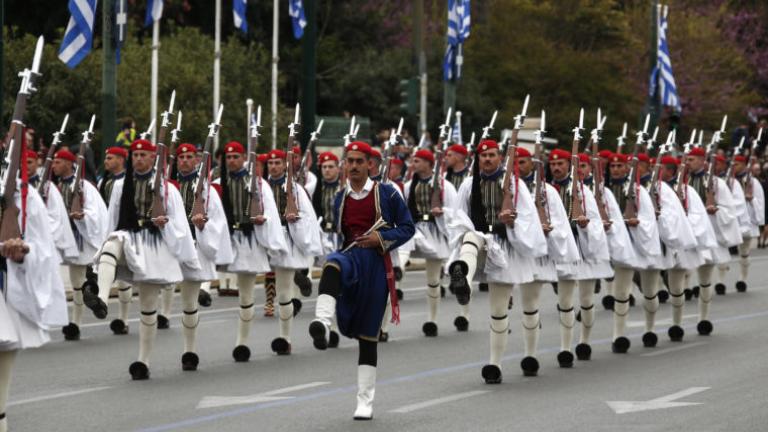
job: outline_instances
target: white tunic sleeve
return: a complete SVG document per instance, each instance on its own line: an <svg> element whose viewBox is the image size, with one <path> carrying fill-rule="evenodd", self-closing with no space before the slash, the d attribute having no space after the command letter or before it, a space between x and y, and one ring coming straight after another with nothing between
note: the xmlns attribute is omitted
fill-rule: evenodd
<svg viewBox="0 0 768 432"><path fill-rule="evenodd" d="M261 191L264 215L266 222L260 226L254 226L254 233L259 244L273 254L283 253L288 251L288 246L283 233L279 215L271 188L267 182L263 179L259 179L261 187Z"/></svg>
<svg viewBox="0 0 768 432"><path fill-rule="evenodd" d="M630 265L634 262L636 257L632 245L627 228L624 222L623 215L617 202L610 189L605 188L604 191L604 196L606 204L606 210L612 222L607 234L611 260L616 263Z"/></svg>
<svg viewBox="0 0 768 432"><path fill-rule="evenodd" d="M568 217L562 201L556 189L549 184L545 184L545 192L547 195L547 202L550 219L550 223L553 229L545 236L547 247L547 254L550 259L557 263L571 263L579 260L579 254ZM540 222L537 214L536 220Z"/></svg>
<svg viewBox="0 0 768 432"><path fill-rule="evenodd" d="M56 248L63 258L68 259L75 259L79 254L77 244L69 222L69 217L66 211L66 208L59 190L54 185L49 183L48 188L48 198L47 203L48 219L54 243Z"/></svg>
<svg viewBox="0 0 768 432"><path fill-rule="evenodd" d="M581 250L587 259L606 261L610 259L609 248L607 242L607 238L595 197L589 188L584 187L584 199L586 210L586 216L590 220L586 228L578 227L579 235L578 239Z"/></svg>
<svg viewBox="0 0 768 432"><path fill-rule="evenodd" d="M103 200L95 186L87 181L83 181L83 192L84 202L83 211L84 215L83 219L74 221L76 227L87 243L95 249L99 249L108 235L108 212Z"/></svg>
<svg viewBox="0 0 768 432"><path fill-rule="evenodd" d="M214 261L219 265L225 265L231 263L234 258L229 235L226 217L218 193L210 187L207 189L208 199L206 203L208 220L204 226L203 231L196 227L195 230L197 244L201 251L210 261Z"/></svg>
<svg viewBox="0 0 768 432"><path fill-rule="evenodd" d="M750 215L753 225L759 227L765 224L765 199L764 190L760 182L756 179L752 177L753 200L749 203Z"/></svg>
<svg viewBox="0 0 768 432"><path fill-rule="evenodd" d="M696 239L688 219L677 195L667 183L661 182L659 185L660 209L660 214L658 218L659 235L661 239L667 247L680 250L685 250L694 248L697 244Z"/></svg>
<svg viewBox="0 0 768 432"><path fill-rule="evenodd" d="M639 223L636 227L629 227L633 240L633 245L638 252L645 256L657 256L661 255L661 250L658 231L653 203L647 191L644 187L637 188L637 196L639 201L637 215Z"/></svg>
<svg viewBox="0 0 768 432"><path fill-rule="evenodd" d="M166 211L169 221L161 230L163 239L171 252L179 261L192 268L198 269L199 267L196 251L187 219L184 204L178 189L172 184L168 182L167 189L168 195Z"/></svg>
<svg viewBox="0 0 768 432"><path fill-rule="evenodd" d="M299 219L295 222L287 224L294 244L307 256L317 256L322 255L322 242L320 236L319 223L310 198L306 191L297 185L294 188L297 204L299 211Z"/></svg>
<svg viewBox="0 0 768 432"><path fill-rule="evenodd" d="M699 249L709 249L717 247L717 241L712 222L701 199L695 189L687 184L687 208L688 206L687 216L697 241Z"/></svg>
<svg viewBox="0 0 768 432"><path fill-rule="evenodd" d="M725 181L719 178L715 179L716 189L716 199L718 211L709 217L713 220L713 226L720 245L726 247L739 245L742 241L742 237L738 220L739 207Z"/></svg>
<svg viewBox="0 0 768 432"><path fill-rule="evenodd" d="M507 237L512 245L521 255L535 258L543 256L547 254L547 242L544 235L535 206L527 187L522 180L516 178L517 184L517 216L513 227L506 226ZM510 188L515 188L515 184L511 183Z"/></svg>
<svg viewBox="0 0 768 432"><path fill-rule="evenodd" d="M108 206L108 227L107 232L110 233L115 231L119 222L120 208L120 203L124 182L124 178L122 178L114 181L109 203Z"/></svg>

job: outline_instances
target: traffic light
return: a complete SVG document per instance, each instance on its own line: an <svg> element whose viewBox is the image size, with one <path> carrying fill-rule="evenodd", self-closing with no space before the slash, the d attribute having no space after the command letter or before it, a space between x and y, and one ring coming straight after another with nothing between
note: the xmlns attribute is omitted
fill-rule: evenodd
<svg viewBox="0 0 768 432"><path fill-rule="evenodd" d="M409 114L410 115L414 115L417 113L417 109L419 96L419 83L418 78L414 77L413 78L400 80L399 85L401 103L400 101L400 110Z"/></svg>

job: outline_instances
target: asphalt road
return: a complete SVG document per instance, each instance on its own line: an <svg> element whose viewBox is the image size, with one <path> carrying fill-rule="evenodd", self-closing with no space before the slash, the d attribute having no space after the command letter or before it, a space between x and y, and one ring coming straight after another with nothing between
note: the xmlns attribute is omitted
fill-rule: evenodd
<svg viewBox="0 0 768 432"><path fill-rule="evenodd" d="M236 298L214 298L214 304L202 314L198 346L201 363L198 372L181 371L182 337L179 300L176 296L171 330L160 330L151 365L151 380L133 383L127 371L138 350L137 300L133 302L129 336L112 336L107 324L87 317L81 342L64 342L59 332L48 346L19 354L14 372L8 415L11 431L159 431L258 430L281 431L307 430L426 431L509 430L576 431L755 431L768 430L766 346L765 331L768 319L767 253L755 252L748 292L740 295L733 288L736 265L729 275L727 296L716 296L712 307L713 335L706 337L695 335L696 302L688 302L685 314L686 336L684 343L671 343L666 336L672 306L661 305L658 348L642 348L643 314L641 307L632 308L629 321L632 347L625 356L610 353L611 313L600 309L593 335L593 360L577 363L573 369L559 369L556 359L559 343L556 297L549 288L542 297L541 369L538 377L524 379L519 367L522 351L519 305L512 309L512 332L503 365L504 381L501 385L485 385L479 373L488 358L488 314L487 293L473 296L470 332L458 334L452 324L457 305L450 294L441 303L438 338L425 338L420 331L426 312L424 272L407 273L401 325L391 328L391 341L379 347L379 372L373 422L354 422L351 418L355 406L357 342L343 338L340 349L318 352L312 346L307 330L315 302L305 298L305 307L294 323L292 356L274 357L268 345L279 329L277 319L258 316L251 334L252 361L237 365L231 358L237 323ZM111 304L111 317L117 305Z"/></svg>

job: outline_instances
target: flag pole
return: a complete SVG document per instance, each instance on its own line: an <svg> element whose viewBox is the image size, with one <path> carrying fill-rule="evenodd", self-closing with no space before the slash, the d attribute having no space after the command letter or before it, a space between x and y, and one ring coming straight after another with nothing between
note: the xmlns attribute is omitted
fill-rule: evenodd
<svg viewBox="0 0 768 432"><path fill-rule="evenodd" d="M105 41L102 46L103 52L102 77L102 113L101 117L102 127L102 147L95 149L94 154L97 158L96 163L99 167L105 149L115 144L116 130L116 60L113 42L116 40L115 35L115 26L113 26L113 17L115 12L113 1L108 0L103 3L102 18L103 40Z"/></svg>
<svg viewBox="0 0 768 432"><path fill-rule="evenodd" d="M278 50L279 22L279 0L273 0L273 30L272 53L272 71L271 94L272 138L272 149L276 149L277 143L277 101L278 79L278 63L279 59Z"/></svg>
<svg viewBox="0 0 768 432"><path fill-rule="evenodd" d="M216 0L215 5L215 33L214 56L213 89L213 118L216 118L220 101L220 69L221 47L221 0ZM218 134L215 134L214 139L214 148L216 151L219 147L219 138Z"/></svg>
<svg viewBox="0 0 768 432"><path fill-rule="evenodd" d="M151 74L151 117L150 121L157 120L157 105L158 83L158 61L160 20L153 20L152 45ZM152 132L152 142L156 143L156 125Z"/></svg>

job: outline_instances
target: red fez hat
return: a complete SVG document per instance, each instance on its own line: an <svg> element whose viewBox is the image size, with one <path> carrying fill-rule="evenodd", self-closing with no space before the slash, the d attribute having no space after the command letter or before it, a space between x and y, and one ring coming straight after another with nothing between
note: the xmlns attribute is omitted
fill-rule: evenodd
<svg viewBox="0 0 768 432"><path fill-rule="evenodd" d="M54 156L54 158L68 160L68 161L75 162L77 158L73 153L68 150L64 149L57 151Z"/></svg>
<svg viewBox="0 0 768 432"><path fill-rule="evenodd" d="M136 139L131 145L131 151L137 151L137 150L154 152L156 149L155 145L151 143L151 141L144 139Z"/></svg>
<svg viewBox="0 0 768 432"><path fill-rule="evenodd" d="M370 149L370 153L369 153L371 157L376 158L380 160L382 159L382 154L376 149L371 147Z"/></svg>
<svg viewBox="0 0 768 432"><path fill-rule="evenodd" d="M480 154L486 151L488 151L494 149L498 149L498 143L492 140L482 140L479 144L477 148L477 153Z"/></svg>
<svg viewBox="0 0 768 432"><path fill-rule="evenodd" d="M231 141L225 145L225 153L228 154L232 153L245 154L245 150L242 144L236 141Z"/></svg>
<svg viewBox="0 0 768 432"><path fill-rule="evenodd" d="M300 146L296 145L292 147L292 152L297 155L301 155L301 150Z"/></svg>
<svg viewBox="0 0 768 432"><path fill-rule="evenodd" d="M517 147L516 152L517 157L529 157L533 156L531 154L526 148L522 147Z"/></svg>
<svg viewBox="0 0 768 432"><path fill-rule="evenodd" d="M715 161L723 163L725 163L727 160L725 156L719 154L715 156Z"/></svg>
<svg viewBox="0 0 768 432"><path fill-rule="evenodd" d="M611 155L610 161L616 163L621 163L625 164L628 163L630 155L618 153L615 153Z"/></svg>
<svg viewBox="0 0 768 432"><path fill-rule="evenodd" d="M33 158L31 159L37 159L38 157L38 153L32 150L27 149L25 152L25 155L27 159Z"/></svg>
<svg viewBox="0 0 768 432"><path fill-rule="evenodd" d="M274 149L267 154L267 160L286 159L287 155L285 151L278 149Z"/></svg>
<svg viewBox="0 0 768 432"><path fill-rule="evenodd" d="M740 162L745 163L747 162L747 158L745 156L741 155L737 155L734 157L734 161L736 162Z"/></svg>
<svg viewBox="0 0 768 432"><path fill-rule="evenodd" d="M402 166L404 164L402 160L398 158L394 158L390 160L391 165L398 165Z"/></svg>
<svg viewBox="0 0 768 432"><path fill-rule="evenodd" d="M195 154L197 150L195 146L191 144L187 143L184 143L179 146L176 151L177 156L182 155L180 154L190 153Z"/></svg>
<svg viewBox="0 0 768 432"><path fill-rule="evenodd" d="M346 146L346 152L353 151L361 152L370 156L371 154L371 149L370 145L364 142L360 141L354 141Z"/></svg>
<svg viewBox="0 0 768 432"><path fill-rule="evenodd" d="M338 157L333 153L329 151L328 152L324 152L319 155L318 158L318 163L322 165L324 163L329 161L338 162Z"/></svg>
<svg viewBox="0 0 768 432"><path fill-rule="evenodd" d="M111 147L106 150L105 154L109 154L119 156L127 159L128 153L124 148L120 147Z"/></svg>
<svg viewBox="0 0 768 432"><path fill-rule="evenodd" d="M695 147L689 151L688 155L691 156L698 156L702 157L706 156L706 154L705 150L701 147Z"/></svg>
<svg viewBox="0 0 768 432"><path fill-rule="evenodd" d="M637 157L639 162L643 162L650 163L650 158L648 154L644 153L638 153Z"/></svg>
<svg viewBox="0 0 768 432"><path fill-rule="evenodd" d="M661 163L665 165L674 165L676 166L680 165L680 160L674 157L670 156L663 156L661 159Z"/></svg>
<svg viewBox="0 0 768 432"><path fill-rule="evenodd" d="M259 154L257 157L257 161L262 163L266 163L268 159L268 154Z"/></svg>
<svg viewBox="0 0 768 432"><path fill-rule="evenodd" d="M578 154L579 162L582 163L590 163L590 156L585 153L580 153Z"/></svg>
<svg viewBox="0 0 768 432"><path fill-rule="evenodd" d="M466 156L468 155L468 151L467 148L462 145L458 144L454 144L447 149L447 151L450 151Z"/></svg>
<svg viewBox="0 0 768 432"><path fill-rule="evenodd" d="M565 150L559 149L555 149L553 150L552 150L549 156L549 161L556 160L565 160L570 161L571 157L571 153Z"/></svg>
<svg viewBox="0 0 768 432"><path fill-rule="evenodd" d="M605 159L611 159L612 155L613 157L613 152L609 150L606 149L606 150L599 151L598 154L599 157Z"/></svg>
<svg viewBox="0 0 768 432"><path fill-rule="evenodd" d="M419 157L417 158L423 159L430 162L430 163L434 163L434 156L431 151L430 151L426 149L419 149L414 155L414 157Z"/></svg>

